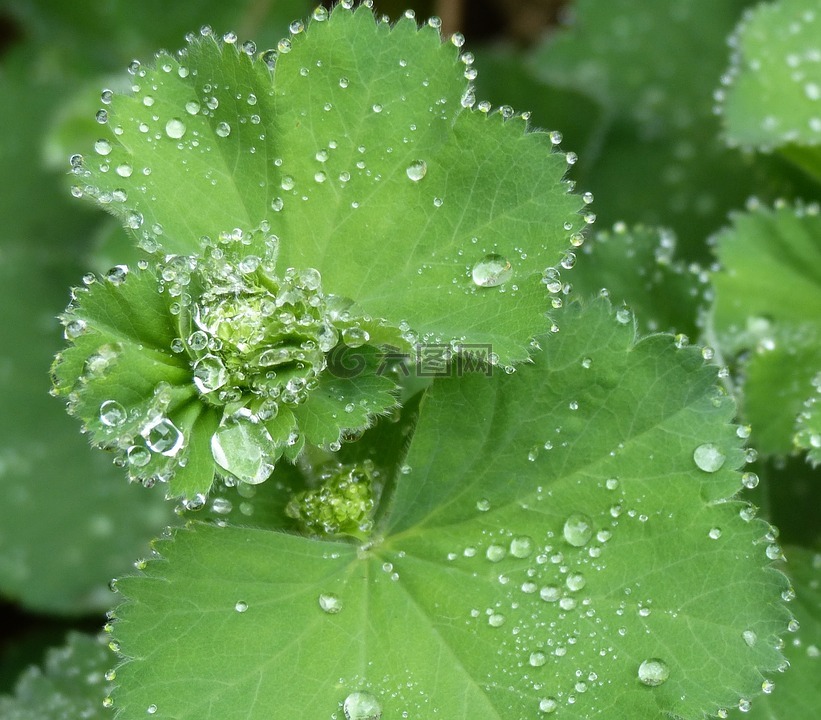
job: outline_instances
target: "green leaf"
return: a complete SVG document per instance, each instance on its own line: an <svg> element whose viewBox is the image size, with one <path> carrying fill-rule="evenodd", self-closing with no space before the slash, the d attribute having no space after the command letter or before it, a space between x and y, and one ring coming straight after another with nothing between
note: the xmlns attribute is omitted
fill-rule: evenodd
<svg viewBox="0 0 821 720"><path fill-rule="evenodd" d="M81 275L94 222L78 212L60 181L42 168L38 140L43 136L60 89L60 80L49 73L33 72L32 61L41 57L38 46L23 44L3 55L0 76L0 125L10 140L0 144L0 398L0 497L0 591L8 599L35 611L73 615L104 610L112 602L106 583L148 549L148 543L173 517L160 499L112 480L117 476L109 461L91 451L59 403L49 396L49 366L62 341L56 316L66 305L68 284Z"/></svg>
<svg viewBox="0 0 821 720"><path fill-rule="evenodd" d="M732 143L769 150L780 149L821 181L821 66L818 62L818 38L821 33L821 20L815 0L781 0L777 2L762 3L746 14L733 35L732 45L735 49L726 78L729 87L721 93L722 105L728 140Z"/></svg>
<svg viewBox="0 0 821 720"><path fill-rule="evenodd" d="M201 250L201 238L237 227L248 231L265 223L280 239L284 265L321 271L327 292L352 299L361 313L408 329L425 342L490 344L502 364L526 359L532 335L545 331L543 269L560 263L572 234L581 230L580 199L568 193L566 156L555 151L547 133L529 132L523 118L469 109L472 94L456 47L442 43L438 31L405 17L393 27L376 20L367 6L352 12L339 4L327 20L322 13L280 45L273 74L265 62L209 36L192 40L179 57L160 54L155 68L133 67L135 95L113 98L105 137L75 171L77 191L92 196L123 219L145 248L192 254ZM503 271L483 276L481 262L489 256L500 256Z"/></svg>
<svg viewBox="0 0 821 720"><path fill-rule="evenodd" d="M84 718L88 720L102 720L113 717L113 712L103 705L109 691L106 676L113 663L114 657L102 639L76 633L69 633L64 647L50 649L46 656L43 669L33 666L23 673L16 685L14 695L0 696L0 715L6 720L67 720L71 718Z"/></svg>
<svg viewBox="0 0 821 720"><path fill-rule="evenodd" d="M208 493L216 471L255 485L265 480L282 454L293 461L306 445L339 447L343 434L367 429L374 417L395 405L395 383L381 371L383 354L367 344L370 335L322 292L320 275L314 270L277 272L275 239L264 258L248 253L249 236L234 233L221 238L204 258L172 256L155 267L145 262L134 272L117 265L104 278L74 291L74 300L62 319L70 345L58 358L54 367L56 391L67 398L69 411L82 419L94 445L115 450L133 478L142 482L171 481L170 495L198 503L197 496Z"/></svg>
<svg viewBox="0 0 821 720"><path fill-rule="evenodd" d="M791 606L795 619L794 631L786 639L784 653L789 666L782 667L783 673L769 674L762 683L769 691L754 701L748 714L733 714L735 720L746 718L750 720L787 720L813 717L821 705L821 690L818 680L821 663L821 554L802 548L786 548L788 574L793 583L795 598Z"/></svg>
<svg viewBox="0 0 821 720"><path fill-rule="evenodd" d="M576 0L567 30L548 37L534 57L540 74L555 85L582 90L616 114L644 127L650 135L675 127L686 127L702 120L711 114L709 99L726 58L726 37L749 0L732 0L718 4L707 0L661 1L648 5L638 0L613 0L604 5L593 0ZM691 62L694 52L698 52L700 73L693 73Z"/></svg>
<svg viewBox="0 0 821 720"><path fill-rule="evenodd" d="M598 232L584 245L582 254L572 276L574 292L584 295L593 295L606 289L611 301L617 304L626 304L634 313L642 333L663 331L683 334L689 338L696 338L699 333L697 322L700 308L704 301L706 274L697 264L687 265L676 257L676 235L668 230L639 226L629 229L622 223L615 226L612 232Z"/></svg>
<svg viewBox="0 0 821 720"><path fill-rule="evenodd" d="M737 500L744 454L732 420L734 403L715 386L716 372L695 348L676 348L671 337L658 335L636 342L632 323L600 300L586 309L574 304L562 312L573 333L558 333L533 360L513 375L470 376L435 384L428 394L402 470L388 481L370 541L361 545L266 530L193 524L156 546L163 560L148 562L142 575L122 578L117 585L127 600L118 608L114 634L124 656L114 701L124 717L140 717L150 704L171 717L227 720L301 716L391 717L522 718L557 710L568 717L629 719L659 717L702 718L759 690L762 675L782 663L776 637L786 629L789 614L778 599L787 582L769 566L762 539L767 525L751 519ZM748 645L744 632L754 632L759 640Z"/></svg>
<svg viewBox="0 0 821 720"><path fill-rule="evenodd" d="M585 144L576 146L580 159L575 169L578 185L596 195L595 212L607 228L619 221L671 228L679 238L684 259L706 262L709 256L703 241L725 220L727 211L742 204L751 193L764 198L793 197L803 178L779 158L748 157L726 147L720 136L720 122L713 112L713 93L727 62L726 38L748 0L715 3L710 0L658 0L649 4L640 0L617 0L605 3L582 0L574 3L568 26L548 35L531 56L534 72L550 86L570 89L596 99L603 107L602 118ZM576 102L575 111L589 115L588 109ZM693 72L694 57L698 57L698 72Z"/></svg>
<svg viewBox="0 0 821 720"><path fill-rule="evenodd" d="M734 214L731 225L716 237L716 252L722 268L711 276L716 295L712 310L712 326L719 346L727 357L738 356L744 384L743 410L755 433L755 445L764 453L786 454L793 450L797 418L807 400L816 393L812 383L821 366L821 243L821 219L816 205L792 207L783 203L771 208L751 204L749 212Z"/></svg>

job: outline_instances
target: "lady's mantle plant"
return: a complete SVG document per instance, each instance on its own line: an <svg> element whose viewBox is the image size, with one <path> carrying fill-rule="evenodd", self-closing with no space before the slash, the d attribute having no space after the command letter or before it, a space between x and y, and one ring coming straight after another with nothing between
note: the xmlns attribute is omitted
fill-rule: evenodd
<svg viewBox="0 0 821 720"><path fill-rule="evenodd" d="M175 56L160 53L151 67L132 64L132 95L103 94L105 130L92 155L73 158L74 194L92 197L124 220L147 256L136 268L119 267L77 289L63 319L69 345L55 364L55 386L98 446L112 449L134 480L161 484L192 521L155 545L158 556L116 584L125 599L112 613L112 646L121 656L108 700L123 718L400 718L457 717L700 718L746 702L783 663L779 639L789 624L787 580L768 565L782 554L767 526L740 499L746 430L731 424L736 410L701 351L664 334L638 338L632 314L601 299L570 303L559 270L572 268L583 227L594 219L563 174L575 157L556 151L557 136L528 128L527 117L474 102L472 58L458 35L443 44L435 20L420 28L410 14L393 26L345 2L291 27L291 37L267 53L205 29ZM421 399L405 373L434 376Z"/></svg>

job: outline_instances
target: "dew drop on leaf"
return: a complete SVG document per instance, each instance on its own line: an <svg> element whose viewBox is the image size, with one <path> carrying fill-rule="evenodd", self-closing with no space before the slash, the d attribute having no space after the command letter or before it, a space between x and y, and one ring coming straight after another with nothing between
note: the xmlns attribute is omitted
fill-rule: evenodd
<svg viewBox="0 0 821 720"><path fill-rule="evenodd" d="M496 287L508 281L512 276L512 267L510 262L502 256L497 254L489 254L484 257L473 266L471 273L473 281L478 287Z"/></svg>
<svg viewBox="0 0 821 720"><path fill-rule="evenodd" d="M212 455L219 466L241 481L252 485L261 483L269 477L274 467L263 448L275 446L273 440L264 425L240 420L225 422L211 438Z"/></svg>
<svg viewBox="0 0 821 720"><path fill-rule="evenodd" d="M586 584L586 581L583 575L579 573L572 573L568 575L566 581L566 585L569 590L575 592L580 590L584 588Z"/></svg>
<svg viewBox="0 0 821 720"><path fill-rule="evenodd" d="M165 128L166 135L170 138L175 139L180 139L186 134L186 127L183 121L178 118L172 118L166 123Z"/></svg>
<svg viewBox="0 0 821 720"><path fill-rule="evenodd" d="M693 458L698 468L706 472L717 472L723 465L725 460L725 456L717 446L710 443L700 445L696 448L693 454Z"/></svg>
<svg viewBox="0 0 821 720"><path fill-rule="evenodd" d="M416 160L409 165L406 169L406 173L409 179L417 183L425 177L427 170L426 162L422 160Z"/></svg>
<svg viewBox="0 0 821 720"><path fill-rule="evenodd" d="M368 342L369 338L368 332L358 327L351 327L343 330L342 337L343 342L350 348L358 348Z"/></svg>
<svg viewBox="0 0 821 720"><path fill-rule="evenodd" d="M347 720L379 720L382 716L382 709L377 697L368 692L353 692L346 697L343 703L343 712Z"/></svg>
<svg viewBox="0 0 821 720"><path fill-rule="evenodd" d="M571 545L575 547L583 547L591 539L593 532L592 521L586 514L576 513L568 517L563 526L563 535L566 541Z"/></svg>
<svg viewBox="0 0 821 720"><path fill-rule="evenodd" d="M525 536L521 536L512 539L510 543L510 554L517 558L526 558L530 556L534 549L534 543L531 537Z"/></svg>
<svg viewBox="0 0 821 720"><path fill-rule="evenodd" d="M503 614L494 612L488 616L488 624L492 627L497 628L502 626L506 622L506 618Z"/></svg>
<svg viewBox="0 0 821 720"><path fill-rule="evenodd" d="M669 678L670 670L665 662L656 658L652 658L643 661L638 668L638 678L643 684L653 687L661 685Z"/></svg>
<svg viewBox="0 0 821 720"><path fill-rule="evenodd" d="M229 378L228 371L220 358L214 355L209 354L202 357L195 362L193 366L193 381L201 393L206 394L224 386Z"/></svg>
<svg viewBox="0 0 821 720"><path fill-rule="evenodd" d="M181 431L167 418L159 418L148 425L141 433L149 448L153 451L169 457L175 456L183 446L184 442L184 437Z"/></svg>
<svg viewBox="0 0 821 720"><path fill-rule="evenodd" d="M547 714L555 712L558 706L558 703L555 698L551 697L547 697L540 700L539 705L539 711L543 713Z"/></svg>
<svg viewBox="0 0 821 720"><path fill-rule="evenodd" d="M112 150L112 145L108 140L104 139L98 139L94 144L94 148L96 153L102 156L106 156L110 154Z"/></svg>
<svg viewBox="0 0 821 720"><path fill-rule="evenodd" d="M243 613L247 611L248 607L247 603L243 601L238 601L235 605L235 611L239 613Z"/></svg>
<svg viewBox="0 0 821 720"><path fill-rule="evenodd" d="M544 652L537 651L532 653L529 658L529 664L533 667L538 667L543 666L546 662L547 658Z"/></svg>
<svg viewBox="0 0 821 720"><path fill-rule="evenodd" d="M324 593L319 595L318 602L320 607L325 613L332 614L336 614L340 612L343 606L341 601L338 596L332 593Z"/></svg>
<svg viewBox="0 0 821 720"><path fill-rule="evenodd" d="M126 455L127 461L131 467L140 468L148 464L151 458L151 455L148 449L139 445L134 445L129 448Z"/></svg>
<svg viewBox="0 0 821 720"><path fill-rule="evenodd" d="M753 647L757 641L757 635L754 631L750 630L746 630L742 632L742 637L745 642L749 647Z"/></svg>
<svg viewBox="0 0 821 720"><path fill-rule="evenodd" d="M486 558L492 562L500 562L507 554L507 550L502 545L492 544L486 549Z"/></svg>
<svg viewBox="0 0 821 720"><path fill-rule="evenodd" d="M102 403L100 407L100 420L102 424L108 427L119 427L127 418L127 414L125 409L121 404L114 400L109 400Z"/></svg>
<svg viewBox="0 0 821 720"><path fill-rule="evenodd" d="M230 135L231 131L231 127L228 123L223 121L218 124L215 129L215 133L220 137L224 138Z"/></svg>

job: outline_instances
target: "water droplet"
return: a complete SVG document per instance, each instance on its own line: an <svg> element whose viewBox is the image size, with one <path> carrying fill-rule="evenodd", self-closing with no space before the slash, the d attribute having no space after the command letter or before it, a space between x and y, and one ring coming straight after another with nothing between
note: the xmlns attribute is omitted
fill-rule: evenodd
<svg viewBox="0 0 821 720"><path fill-rule="evenodd" d="M510 554L518 558L526 558L530 556L534 549L534 541L528 536L521 536L512 539L510 543Z"/></svg>
<svg viewBox="0 0 821 720"><path fill-rule="evenodd" d="M358 327L351 327L349 328L345 328L342 333L342 340L348 347L357 348L367 343L370 338L369 333L363 329Z"/></svg>
<svg viewBox="0 0 821 720"><path fill-rule="evenodd" d="M247 611L248 607L247 603L243 601L238 601L235 605L235 610L239 613L243 613Z"/></svg>
<svg viewBox="0 0 821 720"><path fill-rule="evenodd" d="M94 144L94 148L96 153L102 156L106 156L110 154L112 150L112 145L108 140L104 139L98 139Z"/></svg>
<svg viewBox="0 0 821 720"><path fill-rule="evenodd" d="M540 590L540 598L546 602L557 602L561 596L561 591L559 587L555 585L547 585Z"/></svg>
<svg viewBox="0 0 821 720"><path fill-rule="evenodd" d="M579 573L572 573L568 575L566 581L566 585L569 590L575 592L580 590L584 588L586 584L586 581L583 575Z"/></svg>
<svg viewBox="0 0 821 720"><path fill-rule="evenodd" d="M340 612L343 606L341 601L338 596L332 593L324 593L319 595L318 602L320 607L325 613L332 614L336 614Z"/></svg>
<svg viewBox="0 0 821 720"><path fill-rule="evenodd" d="M651 658L642 662L638 669L638 678L645 685L653 687L661 685L669 678L670 672L669 668L665 662L656 658Z"/></svg>
<svg viewBox="0 0 821 720"><path fill-rule="evenodd" d="M563 526L563 535L566 541L571 545L575 547L583 547L591 539L593 532L592 521L586 514L576 513L568 517Z"/></svg>
<svg viewBox="0 0 821 720"><path fill-rule="evenodd" d="M140 468L150 463L151 455L148 449L143 446L137 445L133 445L127 451L126 458L129 465L133 467Z"/></svg>
<svg viewBox="0 0 821 720"><path fill-rule="evenodd" d="M540 700L539 705L539 711L546 714L555 712L558 707L558 703L556 699L552 697L548 697Z"/></svg>
<svg viewBox="0 0 821 720"><path fill-rule="evenodd" d="M214 459L218 465L242 482L254 485L264 482L273 471L274 465L267 454L267 450L274 447L274 441L264 425L241 419L226 421L211 438L211 448Z"/></svg>
<svg viewBox="0 0 821 720"><path fill-rule="evenodd" d="M490 510L491 506L490 501L486 498L482 498L476 502L476 506L477 510L481 512L486 512Z"/></svg>
<svg viewBox="0 0 821 720"><path fill-rule="evenodd" d="M507 550L502 545L492 544L486 549L486 558L492 562L498 562L505 558L507 554Z"/></svg>
<svg viewBox="0 0 821 720"><path fill-rule="evenodd" d="M231 134L231 126L225 121L218 123L215 129L215 133L220 137L224 138Z"/></svg>
<svg viewBox="0 0 821 720"><path fill-rule="evenodd" d="M746 472L742 474L742 483L744 487L749 489L753 489L758 486L759 482L759 478L757 474L752 472Z"/></svg>
<svg viewBox="0 0 821 720"><path fill-rule="evenodd" d="M156 713L158 708L156 704L150 704L147 708L146 710L147 714L151 714L152 715Z"/></svg>
<svg viewBox="0 0 821 720"><path fill-rule="evenodd" d="M547 657L545 653L540 651L532 652L529 658L529 664L533 667L541 667L546 663Z"/></svg>
<svg viewBox="0 0 821 720"><path fill-rule="evenodd" d="M725 456L717 446L710 443L700 445L696 448L693 454L693 458L699 469L710 473L718 471L723 465L725 460Z"/></svg>
<svg viewBox="0 0 821 720"><path fill-rule="evenodd" d="M196 101L190 101L185 104L185 109L187 113L191 115L195 115L199 113L200 109L200 104Z"/></svg>
<svg viewBox="0 0 821 720"><path fill-rule="evenodd" d="M222 387L228 382L229 376L228 371L220 358L214 355L208 354L198 359L193 366L193 381L201 393L206 394L214 391Z"/></svg>
<svg viewBox="0 0 821 720"><path fill-rule="evenodd" d="M754 631L750 630L746 630L742 632L742 637L744 641L749 647L753 647L757 641L757 635Z"/></svg>
<svg viewBox="0 0 821 720"><path fill-rule="evenodd" d="M625 308L621 308L616 311L616 319L618 323L626 325L631 321L631 313L629 309Z"/></svg>
<svg viewBox="0 0 821 720"><path fill-rule="evenodd" d="M343 703L343 712L347 720L379 720L382 716L382 707L375 695L364 691L350 693L345 699Z"/></svg>
<svg viewBox="0 0 821 720"><path fill-rule="evenodd" d="M102 424L108 427L117 427L123 424L127 418L127 414L125 408L119 403L113 400L109 400L102 403L100 407L100 420Z"/></svg>
<svg viewBox="0 0 821 720"><path fill-rule="evenodd" d="M488 616L488 624L492 627L497 628L502 626L506 622L506 618L503 614L494 612Z"/></svg>
<svg viewBox="0 0 821 720"><path fill-rule="evenodd" d="M166 123L165 128L166 135L170 138L175 139L180 139L186 134L186 127L184 122L178 118L172 118Z"/></svg>
<svg viewBox="0 0 821 720"><path fill-rule="evenodd" d="M184 437L181 431L167 418L158 418L144 428L141 433L149 449L157 453L170 457L175 456L183 446L184 442Z"/></svg>
<svg viewBox="0 0 821 720"><path fill-rule="evenodd" d="M418 182L425 177L427 170L426 162L422 160L416 160L406 168L406 173L409 179L415 182Z"/></svg>
<svg viewBox="0 0 821 720"><path fill-rule="evenodd" d="M509 280L512 276L512 267L509 261L501 255L495 254L489 254L484 257L473 266L471 273L473 281L478 287L495 287L503 284Z"/></svg>
<svg viewBox="0 0 821 720"><path fill-rule="evenodd" d="M720 538L722 533L721 529L717 527L712 527L708 534L709 538L715 540Z"/></svg>

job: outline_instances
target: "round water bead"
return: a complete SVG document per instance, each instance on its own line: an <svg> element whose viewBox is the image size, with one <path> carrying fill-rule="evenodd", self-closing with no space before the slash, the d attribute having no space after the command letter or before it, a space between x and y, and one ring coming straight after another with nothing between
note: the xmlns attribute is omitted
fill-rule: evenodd
<svg viewBox="0 0 821 720"><path fill-rule="evenodd" d="M496 287L505 283L511 279L513 272L511 263L507 259L500 255L496 254L489 254L485 256L474 265L471 271L472 280L478 287Z"/></svg>
<svg viewBox="0 0 821 720"><path fill-rule="evenodd" d="M698 468L706 472L712 473L718 471L724 464L726 457L717 446L711 443L705 443L697 447L694 451L693 458Z"/></svg>
<svg viewBox="0 0 821 720"><path fill-rule="evenodd" d="M406 173L409 179L417 183L425 177L427 170L427 165L425 161L421 160L416 160L409 165L406 169Z"/></svg>
<svg viewBox="0 0 821 720"><path fill-rule="evenodd" d="M661 685L669 679L670 670L667 664L662 660L656 658L652 658L643 661L638 668L638 679L645 685L653 687Z"/></svg>
<svg viewBox="0 0 821 720"><path fill-rule="evenodd" d="M580 513L576 513L569 516L565 522L563 528L563 535L566 541L571 545L575 547L582 547L587 544L593 534L593 527L592 520L587 515Z"/></svg>
<svg viewBox="0 0 821 720"><path fill-rule="evenodd" d="M381 705L377 697L371 693L362 691L350 693L343 702L343 712L347 720L379 720L382 716L382 710Z"/></svg>
<svg viewBox="0 0 821 720"><path fill-rule="evenodd" d="M338 596L332 593L324 593L319 596L318 601L319 605L323 612L330 614L337 614L342 610L343 606L342 602L338 597Z"/></svg>

